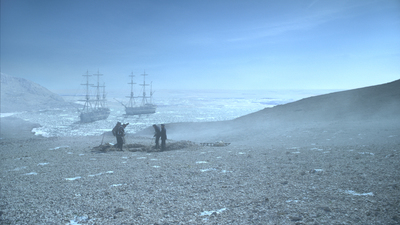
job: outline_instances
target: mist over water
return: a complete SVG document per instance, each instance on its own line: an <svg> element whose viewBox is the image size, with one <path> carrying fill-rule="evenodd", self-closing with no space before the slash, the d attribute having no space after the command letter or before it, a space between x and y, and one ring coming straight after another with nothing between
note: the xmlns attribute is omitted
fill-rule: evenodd
<svg viewBox="0 0 400 225"><path fill-rule="evenodd" d="M197 122L220 121L229 120L255 112L265 108L294 101L303 98L323 93L326 93L330 91L313 90L311 91L297 90L275 91L218 91L214 90L210 91L204 90L198 91L170 91L162 90L154 93L153 103L157 105L157 109L155 114L136 116L125 116L125 111L124 106L118 102L128 103L128 93L112 91L108 93L107 100L111 113L107 120L103 120L90 123L80 123L78 108L72 106L69 108L58 108L33 112L18 112L14 114L4 114L1 116L8 116L12 115L27 121L40 124L42 126L32 130L37 135L41 135L46 137L99 135L112 129L118 121L125 123L130 123L126 130L127 133L134 133L154 124L185 122ZM63 97L67 102L82 104L83 95L74 93L64 93Z"/></svg>

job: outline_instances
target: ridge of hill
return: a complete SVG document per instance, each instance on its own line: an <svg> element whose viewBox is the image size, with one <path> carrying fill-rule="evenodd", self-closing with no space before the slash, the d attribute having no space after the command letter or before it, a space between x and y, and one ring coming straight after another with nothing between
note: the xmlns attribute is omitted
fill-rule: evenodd
<svg viewBox="0 0 400 225"><path fill-rule="evenodd" d="M309 133L314 133L317 129L320 136L315 136L316 141L324 139L323 134L327 129L340 133L355 133L367 129L376 132L389 132L400 133L400 79L389 83L310 97L286 104L264 109L232 120L227 121L192 123L177 123L167 124L168 135L173 139L197 141L202 142L213 142L222 140L228 142L256 142L263 143L269 140L278 139L284 140L288 136L307 139ZM150 127L138 133L138 135L152 135L154 130ZM371 138L371 142L379 140Z"/></svg>
<svg viewBox="0 0 400 225"><path fill-rule="evenodd" d="M31 81L25 79L8 75L1 73L1 107L0 111L4 113L22 111L28 111L46 109L57 107L62 107L67 105L67 104L62 97L50 91L44 87Z"/></svg>
<svg viewBox="0 0 400 225"><path fill-rule="evenodd" d="M234 120L261 119L271 118L275 120L281 120L293 122L298 122L322 120L326 121L361 120L371 120L383 118L389 119L392 118L400 118L399 109L400 111L400 80L395 81L384 84L349 90L310 97L286 104L264 109L257 112L240 117Z"/></svg>

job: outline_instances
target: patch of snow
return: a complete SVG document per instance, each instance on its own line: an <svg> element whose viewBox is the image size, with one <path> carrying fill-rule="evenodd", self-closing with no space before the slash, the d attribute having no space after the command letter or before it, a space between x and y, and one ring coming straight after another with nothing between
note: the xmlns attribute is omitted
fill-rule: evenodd
<svg viewBox="0 0 400 225"><path fill-rule="evenodd" d="M58 147L48 149L51 150L57 150L63 148L69 148L69 146L60 146Z"/></svg>
<svg viewBox="0 0 400 225"><path fill-rule="evenodd" d="M199 170L202 172L214 171L217 169L213 168L207 168L209 169L205 169Z"/></svg>
<svg viewBox="0 0 400 225"><path fill-rule="evenodd" d="M374 196L373 192L365 193L358 193L354 191L350 190L346 190L345 193L348 194L349 194L357 196Z"/></svg>
<svg viewBox="0 0 400 225"><path fill-rule="evenodd" d="M24 174L25 175L37 175L37 173L35 172L32 172Z"/></svg>
<svg viewBox="0 0 400 225"><path fill-rule="evenodd" d="M219 214L228 209L226 208L221 208L221 209L214 211L205 211L200 213L200 216L209 216L213 214L214 213Z"/></svg>
<svg viewBox="0 0 400 225"><path fill-rule="evenodd" d="M79 175L78 177L70 178L65 178L66 180L71 181L76 180L81 178Z"/></svg>

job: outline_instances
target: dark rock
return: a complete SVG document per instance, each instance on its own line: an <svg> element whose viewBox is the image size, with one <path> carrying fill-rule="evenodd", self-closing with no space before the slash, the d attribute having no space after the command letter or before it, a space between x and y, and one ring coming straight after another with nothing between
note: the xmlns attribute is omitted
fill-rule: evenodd
<svg viewBox="0 0 400 225"><path fill-rule="evenodd" d="M295 222L296 221L301 221L303 218L299 216L289 216L289 218L290 220Z"/></svg>
<svg viewBox="0 0 400 225"><path fill-rule="evenodd" d="M115 213L118 213L124 211L124 209L122 208L117 208L115 211Z"/></svg>
<svg viewBox="0 0 400 225"><path fill-rule="evenodd" d="M326 212L331 212L331 209L330 208L326 206L321 206L323 207L318 207L321 209Z"/></svg>

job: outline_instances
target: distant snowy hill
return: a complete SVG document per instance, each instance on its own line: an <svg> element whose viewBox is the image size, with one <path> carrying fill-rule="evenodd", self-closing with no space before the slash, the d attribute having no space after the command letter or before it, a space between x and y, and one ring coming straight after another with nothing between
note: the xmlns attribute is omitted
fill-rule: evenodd
<svg viewBox="0 0 400 225"><path fill-rule="evenodd" d="M1 107L0 109L1 113L36 110L53 108L66 106L67 104L62 97L49 91L49 90L40 85L25 79L21 78L15 77L1 73Z"/></svg>

